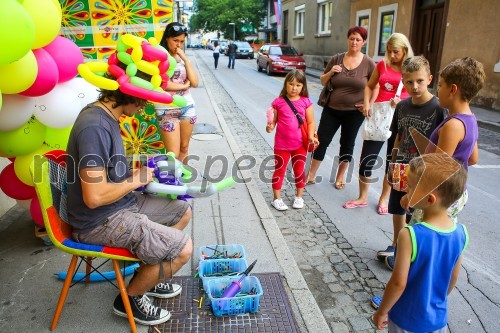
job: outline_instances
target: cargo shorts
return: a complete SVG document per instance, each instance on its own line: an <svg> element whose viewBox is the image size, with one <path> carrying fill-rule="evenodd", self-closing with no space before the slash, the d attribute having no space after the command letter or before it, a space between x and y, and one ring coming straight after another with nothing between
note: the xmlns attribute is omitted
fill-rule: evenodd
<svg viewBox="0 0 500 333"><path fill-rule="evenodd" d="M139 193L135 193L137 200L137 204L112 214L101 225L86 233L73 233L73 238L77 241L84 243L126 248L136 255L142 262L153 265L165 261L173 260L178 256L189 240L189 235L172 227L177 224L184 215L189 207L187 202L180 200L172 200L167 198Z"/></svg>

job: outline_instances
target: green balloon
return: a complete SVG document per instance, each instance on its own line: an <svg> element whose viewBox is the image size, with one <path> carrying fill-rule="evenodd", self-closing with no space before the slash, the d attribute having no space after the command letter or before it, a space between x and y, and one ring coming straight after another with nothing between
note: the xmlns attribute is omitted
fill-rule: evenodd
<svg viewBox="0 0 500 333"><path fill-rule="evenodd" d="M176 95L173 96L173 101L172 103L181 108L185 107L187 105L187 101L184 96Z"/></svg>
<svg viewBox="0 0 500 333"><path fill-rule="evenodd" d="M167 75L171 78L173 76L177 63L177 62L174 57L173 58L170 54L168 55L169 67L167 71Z"/></svg>
<svg viewBox="0 0 500 333"><path fill-rule="evenodd" d="M0 53L0 64L4 65L21 59L33 46L35 38L35 26L32 17L18 1L12 0L0 0L0 47L2 51Z"/></svg>
<svg viewBox="0 0 500 333"><path fill-rule="evenodd" d="M0 131L0 150L6 153L10 156L18 156L25 155L35 150L41 146L45 140L47 128L34 117L31 117L25 124L15 130L7 131Z"/></svg>
<svg viewBox="0 0 500 333"><path fill-rule="evenodd" d="M47 127L46 137L45 138L45 144L51 148L51 149L55 149L66 150L69 138L71 132L72 126L68 126L70 127L60 129L56 128Z"/></svg>

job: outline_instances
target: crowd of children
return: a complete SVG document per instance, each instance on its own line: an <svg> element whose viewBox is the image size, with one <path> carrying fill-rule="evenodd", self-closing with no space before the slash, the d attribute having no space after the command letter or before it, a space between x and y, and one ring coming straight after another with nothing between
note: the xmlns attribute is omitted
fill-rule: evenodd
<svg viewBox="0 0 500 333"><path fill-rule="evenodd" d="M401 80L409 98L394 101L395 109L391 127L393 138L388 140L388 152L393 151L386 161L402 166L406 179L403 189L400 182L390 190L388 213L392 214L393 224L393 242L386 250L377 252L377 256L393 271L383 297L372 297L372 304L377 310L373 317L376 327L382 329L387 326L390 332L446 332L447 318L447 296L454 287L458 277L463 253L469 240L466 228L457 222L457 216L466 204L468 196L466 185L468 166L478 162L478 125L469 103L482 87L485 79L484 69L481 63L470 57L455 60L443 68L439 74L437 97L427 91L432 79L429 63L423 56L405 56L401 61ZM296 194L292 207L299 209L305 207L302 195L305 184L306 151L303 144L298 117L305 118L309 129L308 138L313 144L315 124L312 103L308 96L305 73L294 69L286 77L280 96L273 101L274 116L265 129L269 133L276 128L274 151L275 155L275 169L272 180L273 198L271 205L281 211L289 209L281 197L280 192L287 165L291 159L295 178ZM394 173L386 166L387 184L395 185ZM343 207L348 208L366 207L366 198L362 202L352 201L357 207ZM363 107L363 113L369 117L369 112L369 107Z"/></svg>

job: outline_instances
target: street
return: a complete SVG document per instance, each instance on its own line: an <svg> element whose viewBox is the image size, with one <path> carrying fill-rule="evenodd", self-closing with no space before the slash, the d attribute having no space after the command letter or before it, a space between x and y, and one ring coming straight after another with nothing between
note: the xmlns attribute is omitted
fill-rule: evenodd
<svg viewBox="0 0 500 333"><path fill-rule="evenodd" d="M369 298L372 294L383 295L383 284L390 278L390 271L375 258L376 251L386 247L392 239L392 224L390 215L382 216L376 214L376 205L381 187L380 181L370 187L369 208L348 210L342 208L343 203L357 196L357 165L356 156L360 155L362 141L361 136L357 138L353 161L348 175L346 189L337 191L330 180L336 173L335 157L338 152L339 133L337 133L318 172L324 181L306 187L305 197L307 208L300 212L290 210L284 213L273 211L282 232L326 320L334 332L348 331L343 321L347 319L356 332L370 331L367 318L372 311L369 304ZM465 253L459 281L449 300L449 329L451 333L470 332L500 332L500 264L497 241L500 237L500 230L496 210L500 202L500 190L498 180L500 176L500 158L499 153L500 133L480 129L479 148L479 164L470 168L468 184L469 198L467 206L459 217L459 222L465 224L469 231L470 241ZM205 77L207 89L212 95L224 116L244 155L252 155L257 159L255 170L266 157L271 155L274 135L265 132L266 119L265 112L282 88L284 76L270 76L257 72L256 61L237 59L234 71L227 68L228 57L221 55L218 69L214 71L212 52L205 50L192 51L196 58L199 70ZM321 90L319 80L308 75L308 88L311 99L316 102ZM272 196L270 185L258 180L259 170L253 172L266 200L270 201ZM293 189L289 184L283 191L286 198L293 198ZM315 104L315 120L318 125L321 115L321 107ZM383 170L379 169L374 175L381 178ZM202 114L204 106L200 105L196 107Z"/></svg>

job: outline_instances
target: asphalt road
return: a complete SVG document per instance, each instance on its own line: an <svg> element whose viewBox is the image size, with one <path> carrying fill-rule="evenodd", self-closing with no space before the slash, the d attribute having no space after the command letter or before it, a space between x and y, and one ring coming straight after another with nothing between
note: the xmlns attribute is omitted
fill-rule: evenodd
<svg viewBox="0 0 500 333"><path fill-rule="evenodd" d="M498 319L500 315L500 272L498 242L500 232L497 208L500 203L500 189L499 185L500 173L500 134L482 129L479 137L480 157L479 164L470 169L468 182L469 202L458 220L467 226L471 240L464 256L463 267L457 288L450 297L450 313L449 328L451 333L466 332L500 332L500 323ZM307 187L307 191L328 215L353 248L380 281L387 282L391 273L380 263L374 257L376 251L386 247L392 238L392 225L390 216L378 216L375 210L381 187L380 181L370 187L369 199L370 207L365 209L345 210L341 207L342 203L357 197L357 161L348 175L346 190L336 191L329 179L334 178L336 172L335 157L338 152L339 133L337 133L317 174L326 180L316 185ZM266 119L265 111L282 88L284 76L268 76L264 73L258 73L255 60L237 59L235 69L227 69L227 56L221 56L219 60L219 68L214 71L211 51L196 50L197 61L202 61L208 65L219 82L246 116L269 145L273 146L273 135L265 132ZM311 99L316 102L322 87L317 78L308 77L308 87ZM360 156L362 140L358 135L354 156ZM315 119L318 124L321 114L321 108L315 104ZM382 177L382 170L378 170L374 175ZM317 290L315 294L320 294L322 290Z"/></svg>

